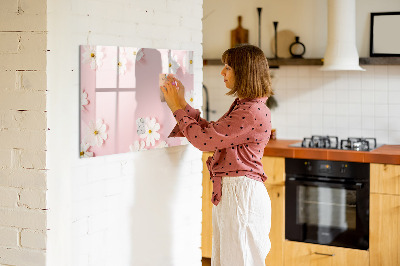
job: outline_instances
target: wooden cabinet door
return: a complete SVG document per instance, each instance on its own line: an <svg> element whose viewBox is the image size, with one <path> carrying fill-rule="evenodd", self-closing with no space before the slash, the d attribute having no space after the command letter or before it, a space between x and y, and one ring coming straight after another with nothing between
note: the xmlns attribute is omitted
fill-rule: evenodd
<svg viewBox="0 0 400 266"><path fill-rule="evenodd" d="M369 255L368 251L352 249L337 247L304 243L289 241L285 241L285 257L284 255L285 260L284 265L287 266L369 266Z"/></svg>
<svg viewBox="0 0 400 266"><path fill-rule="evenodd" d="M213 205L211 201L212 191L212 184L210 181L210 175L207 167L206 162L209 156L212 156L213 153L209 152L204 152L202 157L203 165L203 179L202 184L203 188L202 197L202 233L201 237L202 237L201 241L202 245L202 257L211 258L212 250L212 207Z"/></svg>
<svg viewBox="0 0 400 266"><path fill-rule="evenodd" d="M284 221L285 215L284 209L285 211L285 186L277 186L265 184L271 201L271 206L272 210L271 215L271 230L269 236L271 243L271 249L268 254L266 258L266 266L274 266L283 265L284 236L285 232L285 225Z"/></svg>
<svg viewBox="0 0 400 266"><path fill-rule="evenodd" d="M371 194L370 199L370 256L371 266L385 266L400 265L400 196L394 195Z"/></svg>
<svg viewBox="0 0 400 266"><path fill-rule="evenodd" d="M264 156L261 161L263 166L264 171L268 178L267 179L265 183L267 184L276 185L284 185L285 183L285 158L281 157L276 157Z"/></svg>
<svg viewBox="0 0 400 266"><path fill-rule="evenodd" d="M370 189L371 193L379 193L396 195L400 195L400 165L380 164L374 164L370 163Z"/></svg>

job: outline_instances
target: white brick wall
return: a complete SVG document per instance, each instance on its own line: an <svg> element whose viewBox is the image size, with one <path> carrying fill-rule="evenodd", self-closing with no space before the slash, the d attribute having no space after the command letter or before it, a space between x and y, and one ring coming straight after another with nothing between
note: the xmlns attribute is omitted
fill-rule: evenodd
<svg viewBox="0 0 400 266"><path fill-rule="evenodd" d="M79 74L78 47L83 44L195 50L195 88L201 96L202 76L202 0L155 0L143 1L121 0L57 0L48 2L48 60L47 73L48 95L48 122L47 147L48 188L47 199L49 212L48 219L47 264L60 266L81 265L127 265L201 265L201 168L201 153L192 147L186 146L84 159L79 159Z"/></svg>
<svg viewBox="0 0 400 266"><path fill-rule="evenodd" d="M46 51L47 47L46 20L46 0L32 2L26 1L3 0L0 4L0 130L0 265L45 265L47 212L46 211L46 135L47 125L46 110Z"/></svg>

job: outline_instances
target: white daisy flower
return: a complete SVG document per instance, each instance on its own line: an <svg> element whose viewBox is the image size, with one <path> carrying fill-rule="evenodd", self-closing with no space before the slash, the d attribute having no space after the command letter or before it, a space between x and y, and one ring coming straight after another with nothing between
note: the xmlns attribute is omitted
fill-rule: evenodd
<svg viewBox="0 0 400 266"><path fill-rule="evenodd" d="M139 61L143 58L144 54L143 49L139 48L134 48L133 50L133 54L136 58L136 61Z"/></svg>
<svg viewBox="0 0 400 266"><path fill-rule="evenodd" d="M96 122L92 121L89 122L88 140L91 145L92 146L96 146L100 147L107 138L107 133L105 133L107 126L103 123L102 119L97 119Z"/></svg>
<svg viewBox="0 0 400 266"><path fill-rule="evenodd" d="M155 140L159 140L160 139L160 135L157 131L160 129L160 125L157 123L155 118L151 118L146 117L145 120L145 129L146 129L145 133L140 135L140 138L146 138L146 145L149 146L155 146Z"/></svg>
<svg viewBox="0 0 400 266"><path fill-rule="evenodd" d="M91 69L96 69L102 66L102 61L104 56L103 49L102 47L92 46L85 46L84 48L85 50L83 56L84 63L90 63Z"/></svg>
<svg viewBox="0 0 400 266"><path fill-rule="evenodd" d="M176 74L177 70L181 67L180 66L177 61L177 57L175 55L174 58L170 58L169 67L169 73L174 74Z"/></svg>
<svg viewBox="0 0 400 266"><path fill-rule="evenodd" d="M87 99L88 95L86 91L85 93L84 89L83 92L81 94L81 110L84 110L86 105L88 105L90 101Z"/></svg>
<svg viewBox="0 0 400 266"><path fill-rule="evenodd" d="M194 90L190 90L192 91L188 91L186 92L185 90L185 98L188 103L193 107L195 102L195 98L196 99Z"/></svg>
<svg viewBox="0 0 400 266"><path fill-rule="evenodd" d="M120 59L118 63L119 73L120 75L124 75L127 70L127 58L125 57L120 57Z"/></svg>
<svg viewBox="0 0 400 266"><path fill-rule="evenodd" d="M185 72L191 74L193 74L193 51L189 51L188 50L187 55L184 56L184 60L183 60Z"/></svg>
<svg viewBox="0 0 400 266"><path fill-rule="evenodd" d="M148 150L144 147L146 147L145 143L142 139L141 141L136 141L131 145L129 147L130 151L133 152L139 151L142 150Z"/></svg>
<svg viewBox="0 0 400 266"><path fill-rule="evenodd" d="M157 148L164 148L169 147L168 143L166 141L162 141L158 144Z"/></svg>
<svg viewBox="0 0 400 266"><path fill-rule="evenodd" d="M90 144L88 143L82 142L81 145L80 157L83 158L93 157L93 152L89 152L88 149L90 148Z"/></svg>

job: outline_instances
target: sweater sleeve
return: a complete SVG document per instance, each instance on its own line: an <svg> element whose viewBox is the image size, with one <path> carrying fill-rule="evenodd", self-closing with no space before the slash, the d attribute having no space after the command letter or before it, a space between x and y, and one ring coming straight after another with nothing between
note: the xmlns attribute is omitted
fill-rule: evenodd
<svg viewBox="0 0 400 266"><path fill-rule="evenodd" d="M188 104L187 104L183 110L185 111L187 115L195 120L202 126L207 126L210 122L200 117L200 110L196 109L195 109ZM168 137L184 137L184 136L180 130L179 126L177 123L171 132Z"/></svg>
<svg viewBox="0 0 400 266"><path fill-rule="evenodd" d="M174 115L179 124L180 131L189 141L194 146L202 151L208 151L216 149L221 149L230 147L234 150L234 146L249 142L252 133L255 132L256 122L254 116L249 109L238 109L234 110L227 116L223 117L217 122L212 122L205 126L202 125L192 117L190 117L184 110L180 109L174 112Z"/></svg>

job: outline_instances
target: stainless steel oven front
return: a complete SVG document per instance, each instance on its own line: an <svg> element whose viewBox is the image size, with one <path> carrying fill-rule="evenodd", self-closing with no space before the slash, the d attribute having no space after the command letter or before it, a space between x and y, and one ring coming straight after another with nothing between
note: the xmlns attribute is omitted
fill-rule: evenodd
<svg viewBox="0 0 400 266"><path fill-rule="evenodd" d="M285 162L286 176L285 217L285 236L288 240L312 243L367 250L369 245L369 164L363 163L298 159L287 158Z"/></svg>

